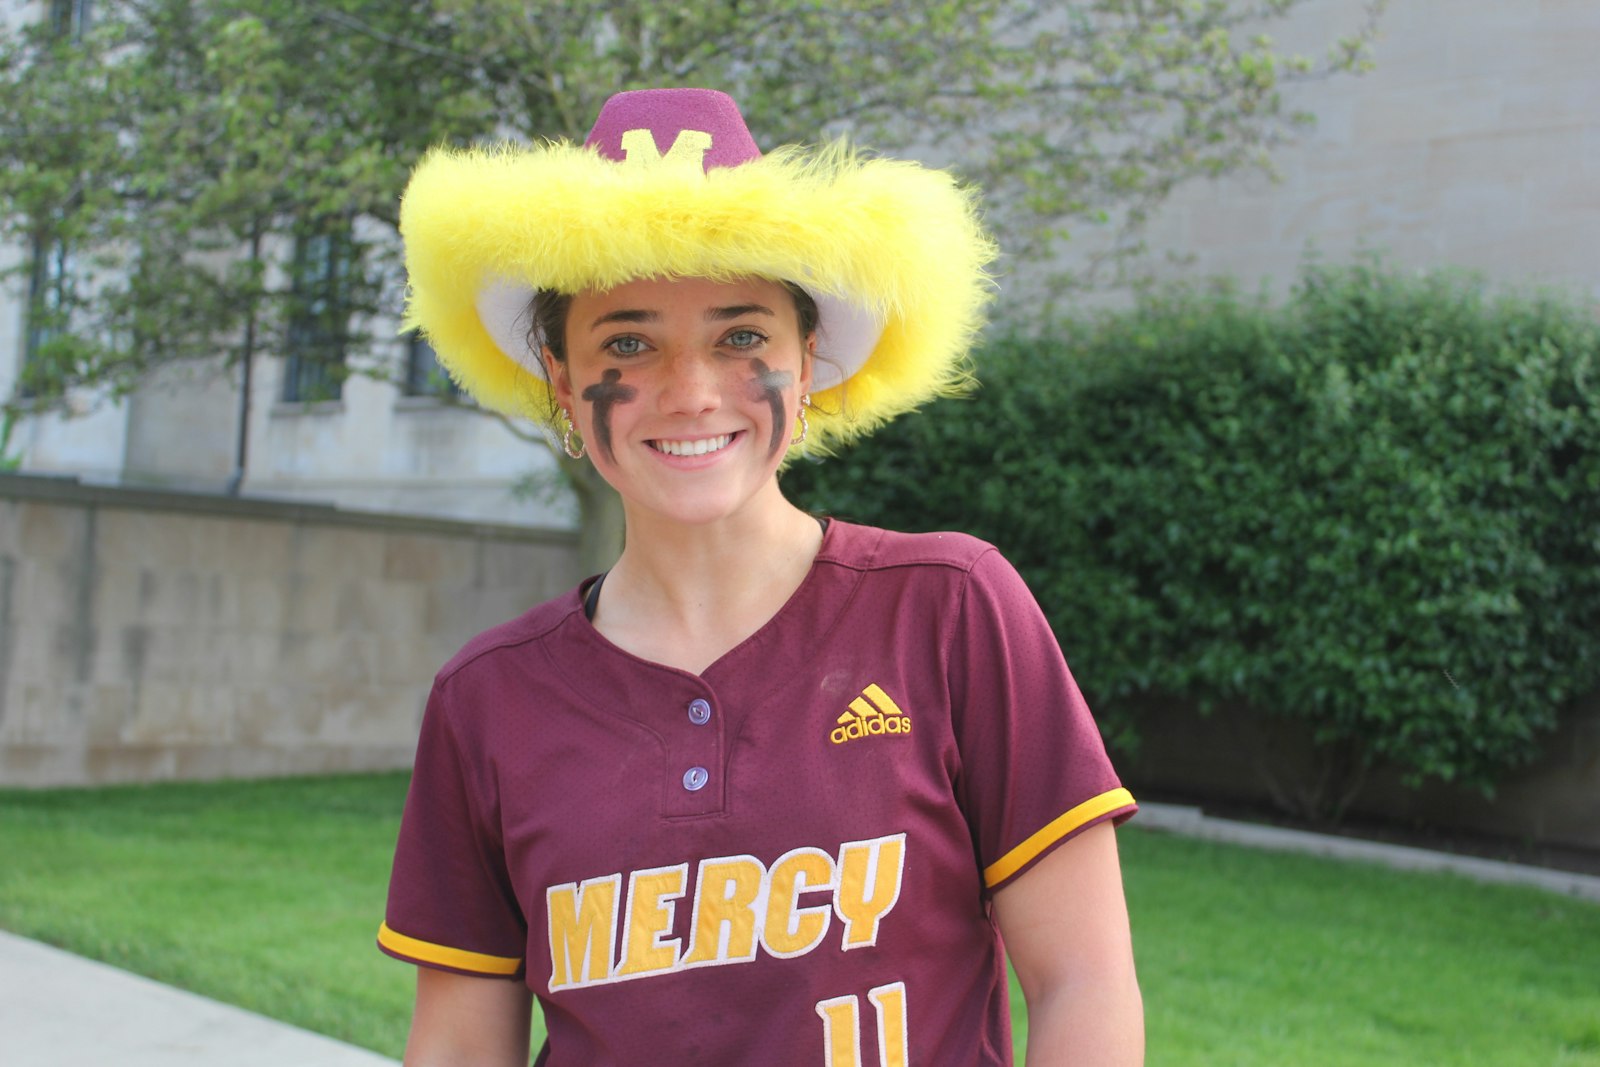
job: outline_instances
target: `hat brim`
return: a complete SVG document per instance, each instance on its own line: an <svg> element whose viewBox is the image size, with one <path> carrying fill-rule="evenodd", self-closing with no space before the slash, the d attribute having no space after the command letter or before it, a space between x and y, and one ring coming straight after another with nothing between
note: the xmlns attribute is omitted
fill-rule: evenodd
<svg viewBox="0 0 1600 1067"><path fill-rule="evenodd" d="M482 405L508 414L548 420L552 409L529 313L538 290L578 293L648 277L761 277L798 284L817 300L820 322L814 383L813 447L848 440L936 396L958 391L968 379L965 360L991 289L985 270L995 250L978 223L974 196L947 174L904 162L863 159L841 145L811 153L783 148L746 164L703 172L662 162L618 164L575 145L435 150L419 165L405 194L400 221L411 288L404 326L422 330L451 376Z"/></svg>
<svg viewBox="0 0 1600 1067"><path fill-rule="evenodd" d="M813 369L813 390L820 394L844 383L864 365L883 333L883 324L874 313L842 297L824 293L809 293L818 306L817 362ZM489 281L478 294L476 306L480 321L501 352L542 377L544 370L538 351L545 341L536 334L534 325L536 290L525 283L501 278Z"/></svg>

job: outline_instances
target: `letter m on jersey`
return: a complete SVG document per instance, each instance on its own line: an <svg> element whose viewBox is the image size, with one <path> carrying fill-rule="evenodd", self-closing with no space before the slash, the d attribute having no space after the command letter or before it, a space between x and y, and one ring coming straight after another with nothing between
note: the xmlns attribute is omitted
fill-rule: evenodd
<svg viewBox="0 0 1600 1067"><path fill-rule="evenodd" d="M621 875L614 874L578 883L568 883L551 887L546 891L552 968L549 986L551 992L608 981L615 952Z"/></svg>
<svg viewBox="0 0 1600 1067"><path fill-rule="evenodd" d="M702 170L705 153L713 146L710 132L694 130L681 130L664 156L660 151L650 129L634 129L623 132L620 143L627 164L667 163L677 166L690 166Z"/></svg>

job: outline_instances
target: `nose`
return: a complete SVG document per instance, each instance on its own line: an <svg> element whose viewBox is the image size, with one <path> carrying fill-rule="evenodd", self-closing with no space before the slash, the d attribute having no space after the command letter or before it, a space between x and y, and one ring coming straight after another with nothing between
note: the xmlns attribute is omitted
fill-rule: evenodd
<svg viewBox="0 0 1600 1067"><path fill-rule="evenodd" d="M664 380L660 393L660 403L665 413L684 415L700 415L716 409L721 403L720 374L714 355L688 346L680 346L669 350L664 366Z"/></svg>

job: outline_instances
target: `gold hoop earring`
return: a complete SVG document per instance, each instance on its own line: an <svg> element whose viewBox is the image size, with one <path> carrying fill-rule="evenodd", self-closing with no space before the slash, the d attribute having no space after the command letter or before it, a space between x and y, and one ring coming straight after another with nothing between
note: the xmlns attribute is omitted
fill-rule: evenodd
<svg viewBox="0 0 1600 1067"><path fill-rule="evenodd" d="M575 451L572 444L576 431L569 412L562 410L563 418L565 422L565 428L562 438L562 449L569 458L576 460L584 458L586 454L586 446L580 437L577 449Z"/></svg>
<svg viewBox="0 0 1600 1067"><path fill-rule="evenodd" d="M806 410L810 403L809 392L801 396L798 412L799 432L790 440L790 447L803 445L808 437L809 425Z"/></svg>

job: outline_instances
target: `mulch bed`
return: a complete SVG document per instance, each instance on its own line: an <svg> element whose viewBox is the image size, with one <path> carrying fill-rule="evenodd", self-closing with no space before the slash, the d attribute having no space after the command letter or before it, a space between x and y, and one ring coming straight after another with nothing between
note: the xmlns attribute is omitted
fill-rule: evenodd
<svg viewBox="0 0 1600 1067"><path fill-rule="evenodd" d="M1600 876L1600 851L1496 837L1447 828L1399 823L1352 817L1334 825L1295 819L1268 807L1172 795L1158 795L1147 789L1138 793L1140 799L1199 807L1208 816L1432 850L1461 855Z"/></svg>

